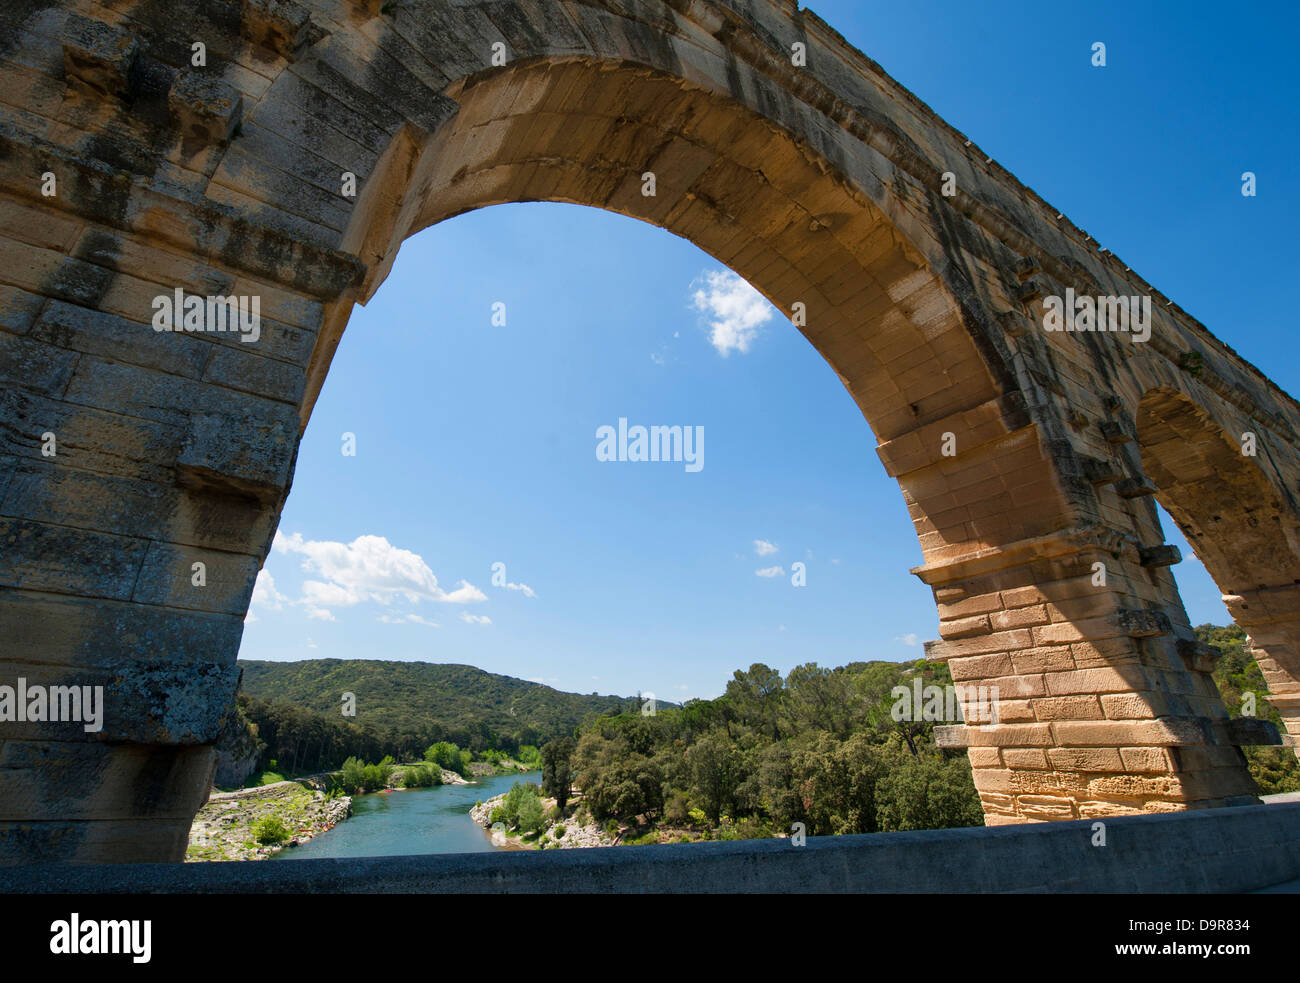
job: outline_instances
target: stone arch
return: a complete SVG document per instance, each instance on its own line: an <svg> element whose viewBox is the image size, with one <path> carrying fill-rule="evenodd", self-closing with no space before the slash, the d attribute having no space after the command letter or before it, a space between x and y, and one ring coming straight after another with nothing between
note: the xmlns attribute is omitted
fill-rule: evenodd
<svg viewBox="0 0 1300 983"><path fill-rule="evenodd" d="M1296 502L1270 451L1268 435L1263 429L1229 432L1193 400L1171 386L1151 389L1140 402L1137 423L1143 466L1154 483L1159 498L1219 588L1234 619L1245 631L1271 691L1269 698L1281 713L1293 748L1300 730L1300 524Z"/></svg>
<svg viewBox="0 0 1300 983"><path fill-rule="evenodd" d="M500 0L459 4L365 0L199 0L184 25L158 0L35 0L0 11L23 56L0 43L0 69L22 94L26 113L0 130L0 376L10 388L0 396L0 626L6 671L48 683L107 683L104 730L0 724L0 859L176 859L212 776L212 743L235 686L242 619L292 478L299 438L353 305L373 293L406 235L455 213L501 201L562 199L619 211L684 235L752 282L780 308L807 303L806 334L857 400L908 503L926 562L914 572L935 590L943 640L926 648L961 681L1000 688L1001 721L946 729L943 739L968 751L990 824L1254 802L1252 787L1212 683L1183 664L1177 593L1142 561L1141 475L1122 475L1108 449L1127 438L1122 405L1105 394L1199 346L1219 391L1275 421L1293 448L1297 407L1169 301L1157 306L1151 355L1037 331L1043 299L1067 287L1099 293L1155 292L808 11L787 0L736 5L720 0ZM153 333L151 302L179 287L196 294L260 297L263 333L254 345L229 336ZM1110 562L1114 576L1099 587L1090 577L1096 563ZM205 40L208 66L191 64L193 38ZM58 175L58 195L40 193L42 173ZM640 195L644 172L656 172L658 194ZM43 456L40 435L49 431L63 450ZM806 44L806 66L789 59L792 41ZM207 569L201 591L189 575L195 562Z"/></svg>

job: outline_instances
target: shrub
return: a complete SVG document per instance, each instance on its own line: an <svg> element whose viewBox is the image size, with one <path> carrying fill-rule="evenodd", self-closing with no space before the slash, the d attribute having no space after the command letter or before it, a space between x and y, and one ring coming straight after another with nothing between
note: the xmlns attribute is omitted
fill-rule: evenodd
<svg viewBox="0 0 1300 983"><path fill-rule="evenodd" d="M466 777L468 770L468 764L472 756L468 751L462 752L456 744L449 742L443 741L431 745L425 752L425 759L442 769L453 771Z"/></svg>
<svg viewBox="0 0 1300 983"><path fill-rule="evenodd" d="M553 834L556 839L559 839L564 837L567 831L565 826L561 824L554 827Z"/></svg>
<svg viewBox="0 0 1300 983"><path fill-rule="evenodd" d="M535 793L523 795L519 804L517 815L517 824L521 830L535 835L545 826L545 818L540 799Z"/></svg>
<svg viewBox="0 0 1300 983"><path fill-rule="evenodd" d="M346 794L352 795L362 790L365 773L365 765L360 759L354 756L344 761L339 778L339 783Z"/></svg>
<svg viewBox="0 0 1300 983"><path fill-rule="evenodd" d="M284 842L290 838L290 833L280 818L274 815L267 815L255 821L252 828L254 836L260 844L275 844Z"/></svg>
<svg viewBox="0 0 1300 983"><path fill-rule="evenodd" d="M433 787L441 784L441 772L430 763L407 767L403 777L403 783L406 788Z"/></svg>

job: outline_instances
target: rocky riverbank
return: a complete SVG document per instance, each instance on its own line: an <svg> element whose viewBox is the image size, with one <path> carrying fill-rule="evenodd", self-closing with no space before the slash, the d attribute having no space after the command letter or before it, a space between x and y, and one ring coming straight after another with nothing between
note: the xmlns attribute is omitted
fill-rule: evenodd
<svg viewBox="0 0 1300 983"><path fill-rule="evenodd" d="M285 781L258 787L228 792L215 792L196 816L191 829L186 861L263 860L284 848L297 846L328 830L350 814L351 798L346 796L329 797L322 791L306 787L295 781ZM290 834L290 838L282 844L264 844L259 842L252 828L258 820L271 816L278 817Z"/></svg>
<svg viewBox="0 0 1300 983"><path fill-rule="evenodd" d="M619 838L610 834L594 821L579 825L572 816L560 822L548 821L546 827L534 840L524 839L518 832L509 832L503 829L492 830L490 818L493 809L503 804L507 795L501 794L471 807L470 814L473 821L486 830L490 830L493 843L497 847L523 849L566 849L618 845ZM544 812L549 815L556 805L556 799L541 797Z"/></svg>

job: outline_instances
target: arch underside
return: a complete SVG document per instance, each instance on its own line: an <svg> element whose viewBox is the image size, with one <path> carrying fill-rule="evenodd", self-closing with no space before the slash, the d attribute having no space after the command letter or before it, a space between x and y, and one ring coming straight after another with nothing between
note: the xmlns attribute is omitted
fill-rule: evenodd
<svg viewBox="0 0 1300 983"><path fill-rule="evenodd" d="M1143 461L1164 505L1222 593L1224 602L1235 620L1248 634L1249 644L1269 686L1269 699L1278 709L1295 748L1300 734L1300 519L1265 434L1250 429L1231 434L1187 396L1168 386L1149 390L1139 406L1138 429Z"/></svg>

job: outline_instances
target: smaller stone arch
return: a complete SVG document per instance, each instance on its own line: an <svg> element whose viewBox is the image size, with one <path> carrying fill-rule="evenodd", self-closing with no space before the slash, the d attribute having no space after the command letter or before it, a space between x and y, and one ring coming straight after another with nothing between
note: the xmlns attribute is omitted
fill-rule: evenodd
<svg viewBox="0 0 1300 983"><path fill-rule="evenodd" d="M1156 487L1158 500L1166 508L1218 587L1233 618L1249 634L1249 643L1270 688L1269 700L1278 708L1288 732L1285 742L1300 752L1297 740L1300 735L1300 510L1283 472L1270 451L1266 433L1247 422L1240 433L1230 432L1192 399L1170 386L1160 386L1145 393L1139 404L1137 418L1138 443L1144 471Z"/></svg>

